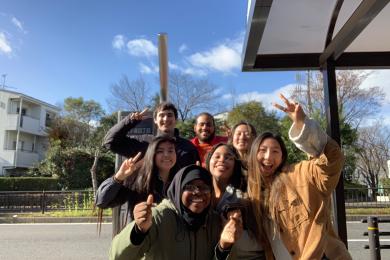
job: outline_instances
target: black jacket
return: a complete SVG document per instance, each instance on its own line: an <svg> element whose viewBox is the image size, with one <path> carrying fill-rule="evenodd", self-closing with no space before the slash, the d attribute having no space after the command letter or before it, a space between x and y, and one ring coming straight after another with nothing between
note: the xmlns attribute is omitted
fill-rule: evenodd
<svg viewBox="0 0 390 260"><path fill-rule="evenodd" d="M141 120L130 120L128 116L122 120L111 128L107 133L104 139L103 144L104 146L113 152L126 157L134 157L138 152L142 152L142 155L144 155L146 151L148 146L148 142L144 141L140 141L134 138L131 138L127 133L138 124ZM198 153L195 147L190 141L179 136L179 132L178 129L175 129L174 136L176 139L176 145L177 161L175 167L178 170L188 165L193 164L200 160Z"/></svg>

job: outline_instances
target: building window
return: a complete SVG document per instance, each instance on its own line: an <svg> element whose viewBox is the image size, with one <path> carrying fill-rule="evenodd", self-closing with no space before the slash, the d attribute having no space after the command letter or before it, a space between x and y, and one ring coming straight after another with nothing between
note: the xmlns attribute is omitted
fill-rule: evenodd
<svg viewBox="0 0 390 260"><path fill-rule="evenodd" d="M22 108L21 115L24 116L26 115L26 108ZM20 109L21 108L17 107L17 111L15 112L19 113Z"/></svg>
<svg viewBox="0 0 390 260"><path fill-rule="evenodd" d="M48 113L46 113L45 124L46 127L50 127L52 123L52 119L50 114Z"/></svg>

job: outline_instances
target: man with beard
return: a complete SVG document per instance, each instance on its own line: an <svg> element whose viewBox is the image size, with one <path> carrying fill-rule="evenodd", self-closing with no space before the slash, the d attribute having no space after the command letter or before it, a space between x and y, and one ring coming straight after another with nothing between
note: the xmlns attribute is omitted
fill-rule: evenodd
<svg viewBox="0 0 390 260"><path fill-rule="evenodd" d="M229 137L225 136L215 136L215 122L214 117L210 114L206 112L202 112L197 116L195 120L194 131L196 135L191 141L194 145L198 151L202 166L205 167L205 161L207 154L215 144L222 143L227 143Z"/></svg>

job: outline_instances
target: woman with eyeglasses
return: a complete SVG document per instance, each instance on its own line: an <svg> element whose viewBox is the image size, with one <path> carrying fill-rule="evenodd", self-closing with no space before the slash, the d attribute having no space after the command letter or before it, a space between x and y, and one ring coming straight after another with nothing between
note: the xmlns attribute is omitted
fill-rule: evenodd
<svg viewBox="0 0 390 260"><path fill-rule="evenodd" d="M218 215L210 211L212 184L211 176L207 170L197 165L191 165L180 170L175 176L168 190L168 199L164 199L159 205L153 207L153 196L149 195L147 200L136 205L134 209L134 221L130 223L113 239L108 259L122 260L139 259L226 259L230 253L230 249L242 232L242 221L240 212L233 212L223 229Z"/></svg>
<svg viewBox="0 0 390 260"><path fill-rule="evenodd" d="M102 213L101 209L109 208L121 205L128 201L128 216L132 219L132 214L134 206L138 203L145 200L149 194L153 194L154 201L158 203L167 196L167 190L175 172L173 168L176 163L176 157L175 138L165 135L155 137L148 147L143 159L139 160L141 153L138 153L135 157L125 160L118 171L114 176L107 179L99 186L96 196L96 206L100 208L99 216Z"/></svg>
<svg viewBox="0 0 390 260"><path fill-rule="evenodd" d="M245 221L252 217L251 216L249 204L245 197L246 185L246 181L243 172L243 167L237 151L232 145L220 143L212 147L206 159L206 167L211 173L213 185L212 202L212 207L224 222L228 218L231 211L239 210L243 214L244 220L244 227L245 229L242 235L235 244L233 252L231 256L235 259L265 259L264 251L261 245L257 242L253 232L249 231L254 228L250 225L252 221Z"/></svg>

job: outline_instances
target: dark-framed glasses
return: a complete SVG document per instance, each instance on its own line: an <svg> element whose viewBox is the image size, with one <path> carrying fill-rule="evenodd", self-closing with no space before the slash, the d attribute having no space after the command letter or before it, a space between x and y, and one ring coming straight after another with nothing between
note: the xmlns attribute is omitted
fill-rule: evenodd
<svg viewBox="0 0 390 260"><path fill-rule="evenodd" d="M199 185L186 184L183 189L185 191L194 192L198 192L202 193L207 194L211 193L211 188L209 186L205 185Z"/></svg>

